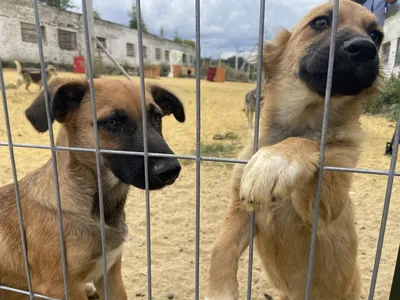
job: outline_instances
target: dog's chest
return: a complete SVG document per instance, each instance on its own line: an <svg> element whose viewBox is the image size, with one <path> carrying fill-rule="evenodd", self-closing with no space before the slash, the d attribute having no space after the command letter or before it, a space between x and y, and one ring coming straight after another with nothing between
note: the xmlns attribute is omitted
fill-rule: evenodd
<svg viewBox="0 0 400 300"><path fill-rule="evenodd" d="M103 274L103 260L102 256L98 256L93 266L90 271L86 277L85 282L95 281L99 279ZM122 253L123 245L120 245L119 247L107 252L106 256L107 266L107 271L114 265Z"/></svg>

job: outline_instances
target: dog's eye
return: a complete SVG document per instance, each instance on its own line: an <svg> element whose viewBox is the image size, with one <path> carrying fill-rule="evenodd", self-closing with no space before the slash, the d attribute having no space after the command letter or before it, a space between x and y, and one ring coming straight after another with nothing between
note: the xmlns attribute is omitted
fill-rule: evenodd
<svg viewBox="0 0 400 300"><path fill-rule="evenodd" d="M309 24L316 30L322 30L328 28L330 26L330 22L327 16L321 16L316 18Z"/></svg>
<svg viewBox="0 0 400 300"><path fill-rule="evenodd" d="M103 123L104 125L105 126L110 129L114 129L118 127L119 123L117 119L116 118L112 118L107 120Z"/></svg>
<svg viewBox="0 0 400 300"><path fill-rule="evenodd" d="M373 31L369 34L374 43L379 44L382 40L382 33L381 33L378 31Z"/></svg>

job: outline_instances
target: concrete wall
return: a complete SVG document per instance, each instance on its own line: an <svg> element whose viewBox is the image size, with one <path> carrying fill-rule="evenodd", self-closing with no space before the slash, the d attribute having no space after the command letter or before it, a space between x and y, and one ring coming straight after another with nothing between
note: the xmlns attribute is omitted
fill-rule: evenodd
<svg viewBox="0 0 400 300"><path fill-rule="evenodd" d="M74 56L85 55L82 15L66 11L61 11L44 5L40 5L40 18L41 24L45 29L45 40L43 44L46 62L50 63L72 65ZM2 60L9 61L17 59L23 62L39 62L38 46L37 43L27 42L22 41L20 22L35 24L34 12L31 0L0 0L0 53ZM106 48L119 63L126 64L133 66L138 66L138 50L137 31L128 27L101 20L95 19L94 28L95 35L106 39ZM147 47L147 57L144 63L151 64L159 64L163 62L168 63L165 59L165 50L179 50L184 52L188 57L186 65L191 65L190 56L195 57L195 48L188 46L179 44L172 41L149 34L143 33L143 45ZM60 48L58 41L58 29L76 32L77 36L77 50L64 50ZM135 52L135 57L131 57L127 55L127 43L134 44ZM100 51L96 51L96 55L100 55L104 57L103 62L107 64L112 65L111 61ZM161 49L161 59L157 61L155 53L157 47Z"/></svg>
<svg viewBox="0 0 400 300"><path fill-rule="evenodd" d="M385 36L383 44L390 43L389 57L387 65L385 66L385 70L387 74L400 74L400 62L396 66L395 61L396 55L400 57L400 45L399 47L400 39L400 12L386 19L384 28Z"/></svg>

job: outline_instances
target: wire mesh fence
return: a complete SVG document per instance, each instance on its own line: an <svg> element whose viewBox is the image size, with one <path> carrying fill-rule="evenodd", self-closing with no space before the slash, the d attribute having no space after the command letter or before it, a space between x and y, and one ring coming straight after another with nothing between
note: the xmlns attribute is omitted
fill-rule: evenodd
<svg viewBox="0 0 400 300"><path fill-rule="evenodd" d="M88 17L87 1L82 0L82 4L85 47L85 54L87 65L87 78L89 82L94 134L94 149L87 148L56 146L55 143L51 117L45 66L45 57L43 49L38 0L33 0L37 38L46 109L50 146L18 143L13 142L5 89L3 87L1 92L7 135L7 142L0 142L0 146L8 147L15 190L25 267L28 290L24 291L11 287L0 285L0 290L10 291L29 296L31 300L35 298L52 299L44 295L35 294L32 287L27 251L27 245L21 208L20 197L14 152L14 148L28 148L47 149L51 150L55 196L57 200L57 218L59 234L64 291L64 298L69 299L68 278L66 254L64 239L62 213L56 151L74 151L95 153L96 159L97 180L99 200L101 239L102 267L104 280L104 299L109 299L107 288L107 263L105 235L104 202L102 190L101 154L119 154L143 157L145 169L146 227L147 271L147 290L148 299L152 299L152 273L150 215L150 200L148 171L149 165L149 157L173 157L186 160L192 160L196 162L195 221L196 225L195 240L195 300L200 299L200 210L201 206L200 187L201 180L200 175L201 162L206 161L221 162L237 164L246 164L248 160L201 156L201 95L200 66L201 62L200 51L201 42L200 33L200 13L201 9L200 0L195 0L196 64L196 155L180 155L148 152L148 138L145 91L141 12L141 0L136 0L138 27L138 45L140 76L144 152L110 150L100 148L97 124L95 91L93 78L92 49L94 44ZM315 207L313 218L312 232L305 299L310 299L320 205L323 172L350 172L355 173L387 176L387 184L377 246L368 299L372 300L374 297L391 197L394 178L400 174L395 172L399 143L400 118L397 120L393 151L389 170L380 170L353 168L343 168L324 165L325 152L327 137L328 121L335 53L335 47L338 23L339 0L335 0L333 6L332 28L331 32L328 73L325 96L324 110L321 139L320 160ZM254 133L254 153L258 151L259 145L260 100L262 87L262 71L263 47L258 47L257 66L256 115ZM255 212L250 212L250 231L247 290L247 299L251 299L252 291L253 245ZM260 0L259 31L258 45L263 45L265 10L265 0ZM3 71L0 63L0 86L5 87Z"/></svg>

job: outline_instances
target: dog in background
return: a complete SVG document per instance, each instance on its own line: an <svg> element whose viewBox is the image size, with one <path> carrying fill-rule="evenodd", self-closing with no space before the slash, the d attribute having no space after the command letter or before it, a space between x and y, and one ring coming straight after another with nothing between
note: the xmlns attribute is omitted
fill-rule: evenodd
<svg viewBox="0 0 400 300"><path fill-rule="evenodd" d="M42 80L42 76L40 70L35 70L23 68L22 67L19 61L16 60L15 62L17 70L17 79L16 83L15 94L16 94L18 89L20 88L22 84L25 84L25 88L30 92L29 87L32 83L39 85L39 92L41 91L43 84ZM58 75L57 70L55 66L53 65L48 65L46 68L46 77L48 82L52 77Z"/></svg>
<svg viewBox="0 0 400 300"><path fill-rule="evenodd" d="M253 141L249 142L239 156L241 160L250 160L246 165L236 165L233 172L233 197L212 251L207 296L207 300L238 300L238 287L237 274L240 257L249 244L250 211L255 212L255 243L264 268L272 284L280 293L280 300L304 300L319 166L320 146L329 55L333 6L331 2L315 7L290 31L282 30L272 42L264 44L263 68L264 72L264 104L260 128L259 151L253 156ZM384 36L375 16L365 8L349 0L340 0L338 25L325 157L324 165L347 168L355 168L361 150L362 132L359 122L363 101L378 92L382 72L378 52ZM318 231L310 300L360 300L360 274L357 261L358 243L354 217L354 209L349 194L352 178L352 173L326 171L323 175Z"/></svg>
<svg viewBox="0 0 400 300"><path fill-rule="evenodd" d="M102 300L104 291L99 213L99 200L95 154L91 152L62 151L57 153L57 159L67 264L69 299L87 300L87 292L96 292L87 288L86 283L93 282ZM64 292L59 235L57 223L57 208L52 171L52 160L19 181L19 187L33 291L55 299L64 299ZM143 157L137 156L103 153L101 157L101 174L104 205L106 251L107 258L109 299L127 300L127 296L122 279L121 268L122 247L127 233L124 208L130 186L145 189L145 175ZM94 79L96 97L98 134L101 148L128 151L143 151L143 129L140 85L125 80L105 79ZM87 80L56 77L49 82L49 96L51 119L58 121L61 125L56 144L60 146L94 148L93 127L89 84ZM14 183L0 187L0 284L27 291L26 275L23 263L24 259L15 198ZM173 154L162 135L162 117L172 114L180 123L185 121L184 106L175 95L158 85L146 86L146 103L149 152ZM156 190L172 184L180 174L181 166L176 158L149 157L149 189ZM44 132L48 130L44 92L42 91L24 113L37 132ZM10 300L28 299L30 297L0 289L0 298Z"/></svg>
<svg viewBox="0 0 400 300"><path fill-rule="evenodd" d="M253 89L246 94L244 104L244 109L246 116L248 120L248 128L251 129L253 128L253 117L256 110L256 89ZM262 107L263 103L263 97L261 94L260 101L260 107Z"/></svg>

